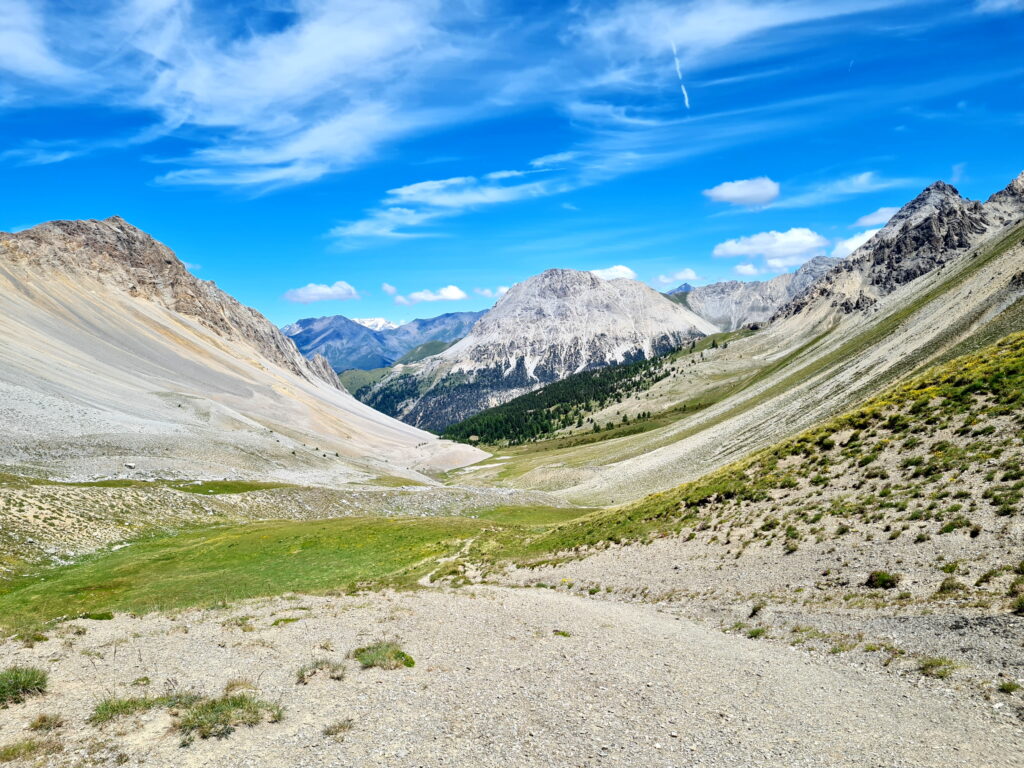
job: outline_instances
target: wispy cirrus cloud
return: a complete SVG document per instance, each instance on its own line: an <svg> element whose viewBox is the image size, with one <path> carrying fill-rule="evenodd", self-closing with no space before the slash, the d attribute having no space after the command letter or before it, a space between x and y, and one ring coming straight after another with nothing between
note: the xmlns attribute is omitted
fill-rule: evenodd
<svg viewBox="0 0 1024 768"><path fill-rule="evenodd" d="M678 95L660 104L657 94L678 78L671 48L688 75L827 43L820 25L913 0L840 0L830 4L799 0L629 0L605 4L552 5L542 26L513 7L482 15L475 3L434 0L297 0L277 6L245 8L244 25L233 6L203 6L188 0L117 0L99 6L48 1L8 0L0 21L0 69L17 76L15 101L37 104L76 102L149 116L153 122L132 136L94 141L76 138L79 146L37 155L52 163L93 149L145 142L168 135L184 135L196 149L182 156L160 159L178 166L158 176L161 184L269 188L306 183L371 161L384 147L416 135L492 115L501 110L550 105L593 128L593 139L534 160L531 169L586 169L589 184L759 135L767 126L718 126L716 143L682 125ZM654 95L656 109L648 112L635 108L638 94Z"/></svg>
<svg viewBox="0 0 1024 768"><path fill-rule="evenodd" d="M926 182L913 178L886 178L873 171L866 171L838 179L817 184L798 194L780 199L767 206L773 208L795 208L810 207L840 200L857 195L892 189L920 187Z"/></svg>

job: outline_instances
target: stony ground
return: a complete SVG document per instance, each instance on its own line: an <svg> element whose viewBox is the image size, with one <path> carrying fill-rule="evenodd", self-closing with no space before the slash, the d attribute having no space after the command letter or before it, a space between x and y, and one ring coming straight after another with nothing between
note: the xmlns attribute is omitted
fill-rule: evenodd
<svg viewBox="0 0 1024 768"><path fill-rule="evenodd" d="M0 666L31 664L50 671L49 692L8 708L0 719L0 746L32 735L25 727L41 713L59 715L66 723L52 733L60 751L38 759L44 765L212 766L700 766L911 767L1024 765L1024 734L1018 722L983 702L959 697L946 681L908 680L789 647L724 634L646 604L624 604L547 590L478 587L456 590L346 597L288 597L172 617L117 617L111 621L77 620L61 635L29 648L0 644ZM169 686L216 696L230 680L251 680L263 698L284 705L283 721L242 728L222 739L199 740L183 749L171 714L158 710L96 726L85 723L96 703L107 696L158 695ZM346 653L380 638L397 640L416 660L414 668L362 670ZM294 675L300 665L323 655L346 663L346 677L336 681L321 673L299 686ZM351 718L352 729L342 736L324 736L325 726Z"/></svg>

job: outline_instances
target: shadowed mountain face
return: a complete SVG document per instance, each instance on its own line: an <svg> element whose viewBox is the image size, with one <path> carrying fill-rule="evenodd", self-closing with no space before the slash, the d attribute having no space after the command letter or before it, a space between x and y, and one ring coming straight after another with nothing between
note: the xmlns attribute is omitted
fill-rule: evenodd
<svg viewBox="0 0 1024 768"><path fill-rule="evenodd" d="M432 437L363 406L340 388L336 376L322 357L304 358L292 342L256 310L245 307L209 282L196 279L166 246L117 217L101 221L56 221L16 234L0 233L0 420L5 438L0 444L0 465L75 479L123 473L126 463L150 477L251 477L333 484L374 473L387 460L407 469L430 461L431 444L444 464L480 455L439 445Z"/></svg>
<svg viewBox="0 0 1024 768"><path fill-rule="evenodd" d="M590 273L570 270L549 270L513 287L473 328L469 335L445 351L414 365L401 366L362 395L367 403L418 426L438 430L465 417L574 373L615 363L655 356L717 329L713 325L645 285L631 280L603 280Z"/></svg>
<svg viewBox="0 0 1024 768"><path fill-rule="evenodd" d="M293 340L300 351L307 356L323 355L337 372L352 369L367 370L391 366L413 349L429 342L436 341L448 343L463 338L485 311L449 313L432 318L414 320L397 327L386 327L378 323L372 327L340 315L303 319L284 327L282 331Z"/></svg>

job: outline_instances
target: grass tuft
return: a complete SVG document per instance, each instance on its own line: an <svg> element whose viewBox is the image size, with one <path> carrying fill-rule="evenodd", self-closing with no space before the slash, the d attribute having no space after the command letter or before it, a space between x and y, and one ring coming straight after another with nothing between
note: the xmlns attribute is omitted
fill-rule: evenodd
<svg viewBox="0 0 1024 768"><path fill-rule="evenodd" d="M182 735L182 746L191 744L197 736L202 739L227 737L239 726L251 727L265 721L278 722L283 718L283 707L261 700L248 693L226 695L218 698L200 700L182 712L177 723L177 728Z"/></svg>
<svg viewBox="0 0 1024 768"><path fill-rule="evenodd" d="M323 735L337 738L339 741L343 740L344 736L351 731L354 725L354 720L350 718L340 720L336 721L326 726L322 731Z"/></svg>
<svg viewBox="0 0 1024 768"><path fill-rule="evenodd" d="M62 717L57 715L41 714L32 720L28 727L32 732L38 732L49 733L64 726L65 722Z"/></svg>
<svg viewBox="0 0 1024 768"><path fill-rule="evenodd" d="M21 703L27 696L40 695L47 690L48 676L45 671L32 667L12 666L0 672L0 707L5 707L12 703Z"/></svg>
<svg viewBox="0 0 1024 768"><path fill-rule="evenodd" d="M331 680L342 680L345 676L345 665L341 662L337 662L327 658L317 658L308 663L303 665L297 670L296 677L296 684L305 685L319 671L325 671Z"/></svg>
<svg viewBox="0 0 1024 768"><path fill-rule="evenodd" d="M948 678L957 667L956 663L947 658L941 657L927 657L921 660L918 669L921 674L928 677L943 679Z"/></svg>
<svg viewBox="0 0 1024 768"><path fill-rule="evenodd" d="M394 642L380 641L371 645L359 648L352 652L352 656L361 664L364 669L375 667L387 670L392 670L404 667L413 667L415 663L414 659L406 653Z"/></svg>
<svg viewBox="0 0 1024 768"><path fill-rule="evenodd" d="M63 747L60 742L54 739L45 739L27 738L0 747L0 763L12 762L18 760L26 760L54 754L62 751Z"/></svg>

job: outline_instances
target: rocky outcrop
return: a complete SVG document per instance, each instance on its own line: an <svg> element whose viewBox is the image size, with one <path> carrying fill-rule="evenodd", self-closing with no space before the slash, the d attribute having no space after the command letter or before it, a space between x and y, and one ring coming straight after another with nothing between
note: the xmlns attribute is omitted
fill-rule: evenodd
<svg viewBox="0 0 1024 768"><path fill-rule="evenodd" d="M1020 221L1024 216L1024 174L1020 174L1008 187L994 195L984 204L963 198L955 188L942 181L935 182L897 212L885 227L809 289L779 309L774 318L780 319L797 315L812 307L831 307L844 314L864 311L895 290L957 258L997 230Z"/></svg>
<svg viewBox="0 0 1024 768"><path fill-rule="evenodd" d="M238 302L211 282L195 278L169 248L117 216L103 220L52 221L16 234L0 233L0 265L6 260L15 265L68 275L86 275L130 296L155 302L175 312L192 318L228 340L244 342L268 359L307 379L319 379L335 387L340 386L334 373L322 362L306 360L283 334L259 312Z"/></svg>
<svg viewBox="0 0 1024 768"><path fill-rule="evenodd" d="M453 342L464 337L484 312L451 312L433 318L419 319L397 326L353 320L341 315L302 319L283 327L282 331L291 338L302 353L308 356L319 354L327 358L334 370L340 372L351 369L367 370L391 366L412 350L430 341Z"/></svg>
<svg viewBox="0 0 1024 768"><path fill-rule="evenodd" d="M581 371L662 354L698 336L717 331L713 325L640 282L622 279L606 281L588 272L559 269L547 271L513 287L473 328L468 336L445 351L416 365L401 366L363 395L364 401L409 423L437 431L472 414Z"/></svg>
<svg viewBox="0 0 1024 768"><path fill-rule="evenodd" d="M724 331L732 331L748 324L766 322L786 303L801 295L828 271L842 260L820 255L805 263L796 272L783 274L766 281L727 281L694 288L685 294L685 304L702 317L710 321Z"/></svg>

